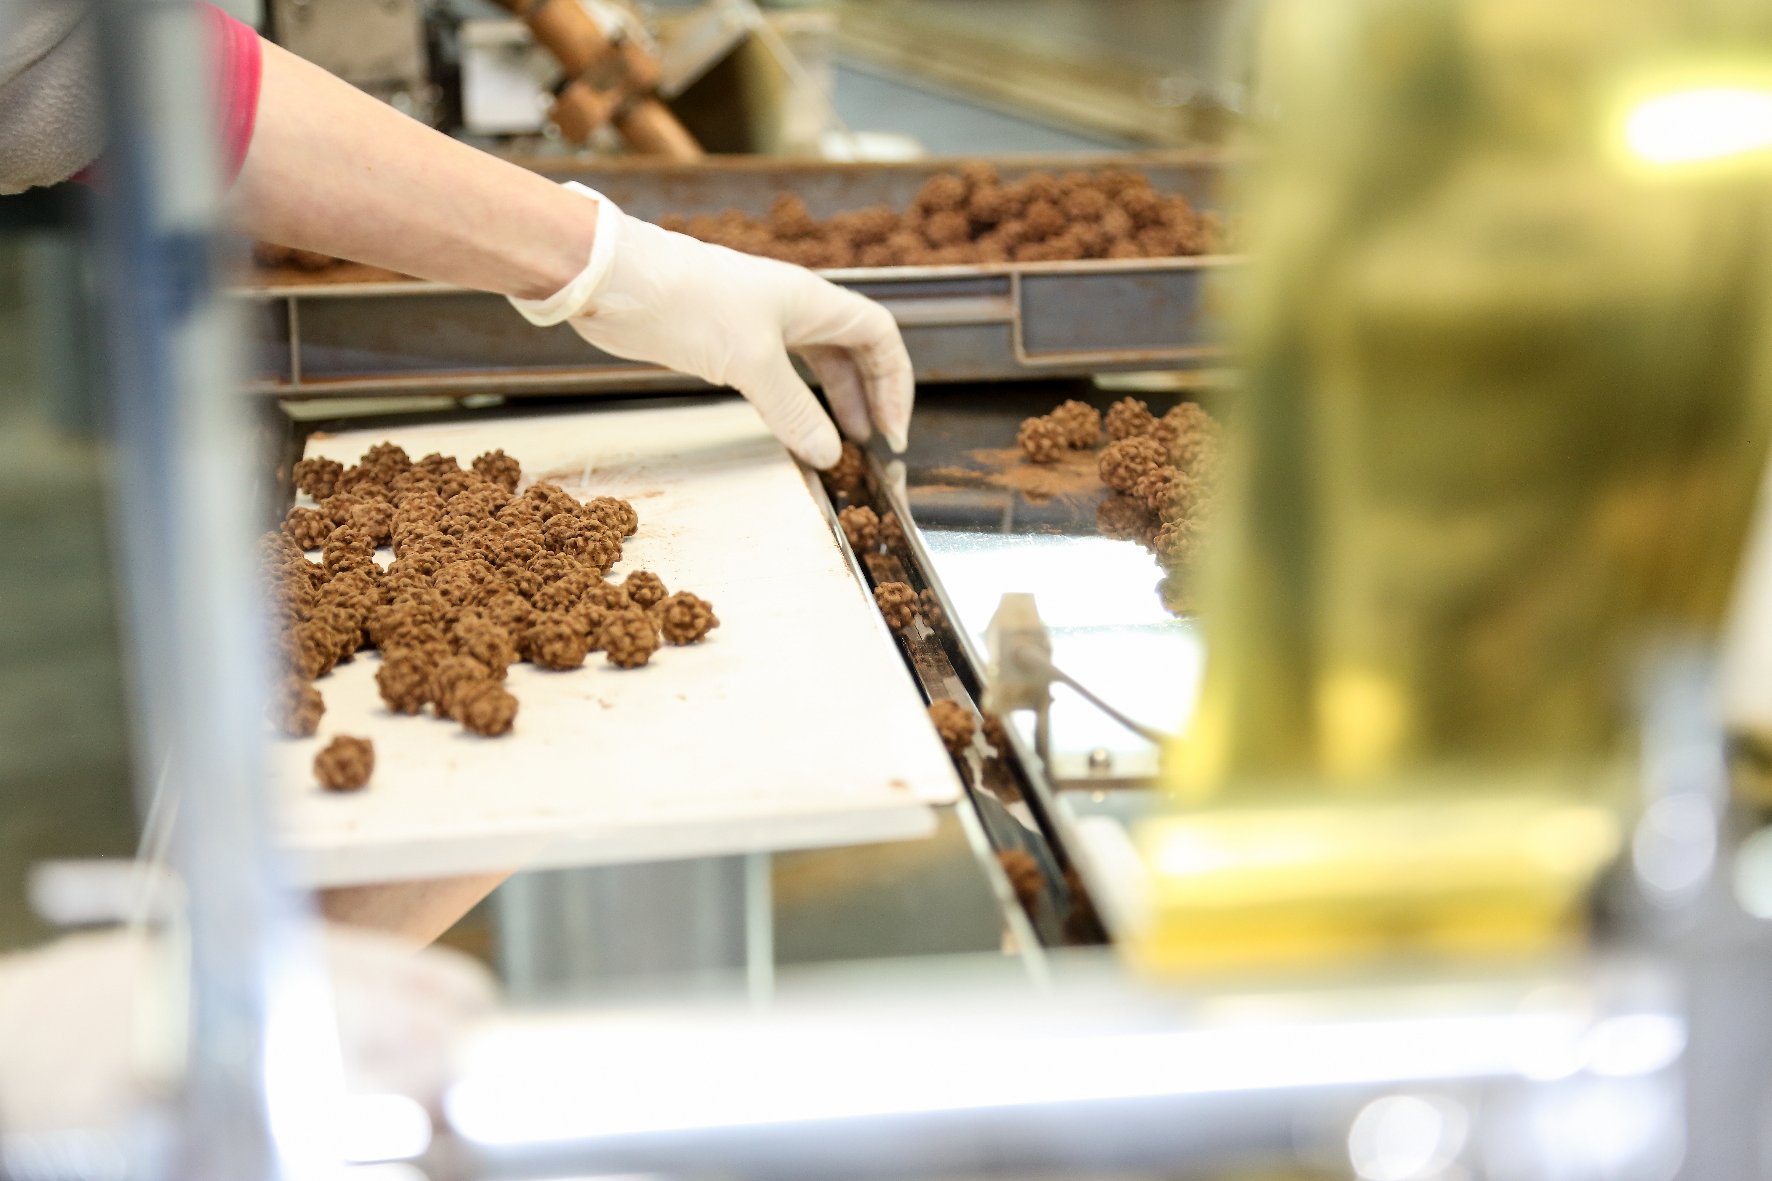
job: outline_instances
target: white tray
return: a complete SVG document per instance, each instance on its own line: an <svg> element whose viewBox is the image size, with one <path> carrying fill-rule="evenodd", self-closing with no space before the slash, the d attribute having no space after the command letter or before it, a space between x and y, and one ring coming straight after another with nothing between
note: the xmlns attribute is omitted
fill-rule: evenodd
<svg viewBox="0 0 1772 1181"><path fill-rule="evenodd" d="M276 741L271 758L281 801L283 839L309 885L330 886L510 869L649 860L879 841L926 834L934 824L927 804L953 801L960 786L908 672L859 582L849 571L799 469L746 402L727 400L403 427L312 438L306 452L350 463L371 444L391 439L415 458L436 450L468 464L478 453L499 446L524 463L525 479L554 479L580 498L605 493L631 499L642 520L611 579L643 567L712 601L722 625L700 646L661 649L644 670L617 671L597 654L580 670L558 674L515 665L508 683L521 704L513 735L484 740L436 718L395 716L382 706L373 681L379 658L365 653L318 682L328 707L315 739ZM310 765L320 744L341 733L372 738L378 760L368 789L340 796L319 790Z"/></svg>

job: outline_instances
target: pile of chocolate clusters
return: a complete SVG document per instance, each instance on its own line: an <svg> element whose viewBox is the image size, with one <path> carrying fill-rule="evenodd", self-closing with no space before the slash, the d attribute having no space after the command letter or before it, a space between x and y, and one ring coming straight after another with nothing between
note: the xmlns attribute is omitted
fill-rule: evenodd
<svg viewBox="0 0 1772 1181"><path fill-rule="evenodd" d="M1098 471L1102 482L1113 491L1097 512L1097 525L1106 536L1136 540L1157 554L1167 574L1159 588L1167 607L1178 614L1194 609L1188 576L1199 549L1210 513L1220 451L1218 426L1198 404L1183 401L1158 418L1144 401L1128 397L1112 405L1105 416L1084 402L1069 400L1047 415L1025 419L1017 435L1024 457L1032 463L1055 463L1068 451L1093 450L1107 439L1099 454Z"/></svg>
<svg viewBox="0 0 1772 1181"><path fill-rule="evenodd" d="M755 218L733 209L717 215L663 217L658 224L712 243L813 268L879 267L1175 257L1218 253L1226 249L1225 230L1215 214L1198 212L1183 196L1159 193L1144 174L1124 167L1056 175L1038 172L1005 183L990 164L976 163L926 180L909 207L901 211L882 206L840 213L822 220L813 217L799 196L778 195L767 217Z"/></svg>
<svg viewBox="0 0 1772 1181"><path fill-rule="evenodd" d="M734 209L713 215L665 215L657 224L707 242L816 269L990 264L1108 259L1150 259L1217 254L1232 249L1230 230L1215 212L1198 212L1184 196L1158 192L1144 173L1123 166L1058 174L1035 172L1006 182L989 163L976 162L930 177L903 211L880 205L815 219L797 194L779 193L766 217L755 217ZM262 268L322 272L340 263L329 255L261 242L254 245L254 260Z"/></svg>
<svg viewBox="0 0 1772 1181"><path fill-rule="evenodd" d="M687 591L672 592L656 574L639 569L618 583L605 578L640 523L629 502L607 496L581 502L551 482L532 482L519 496L520 464L500 450L481 455L465 470L453 458L432 453L414 463L402 448L386 443L373 447L351 468L327 459L305 459L294 468L295 485L315 503L290 509L280 530L264 536L261 553L284 675L274 699L274 720L286 734L313 735L326 706L314 682L361 650L380 651L377 685L388 709L413 716L427 711L487 737L508 734L519 705L504 684L509 666L522 660L553 671L579 668L594 651L622 670L645 666L662 644L695 644L719 623L708 603ZM374 759L366 745L316 762L316 773L324 785L361 786ZM381 547L391 547L393 560L384 568L376 556Z"/></svg>

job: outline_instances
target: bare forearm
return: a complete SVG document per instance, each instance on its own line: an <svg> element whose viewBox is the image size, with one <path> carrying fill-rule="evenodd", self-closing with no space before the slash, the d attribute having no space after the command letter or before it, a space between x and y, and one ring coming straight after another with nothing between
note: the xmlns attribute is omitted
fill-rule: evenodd
<svg viewBox="0 0 1772 1181"><path fill-rule="evenodd" d="M320 892L320 909L329 921L382 932L414 947L431 944L509 877L510 871L451 878L332 888Z"/></svg>
<svg viewBox="0 0 1772 1181"><path fill-rule="evenodd" d="M544 298L565 285L586 265L595 231L596 205L533 173L448 138L267 42L256 130L235 190L240 228L255 237L383 267L424 278L526 298Z"/></svg>

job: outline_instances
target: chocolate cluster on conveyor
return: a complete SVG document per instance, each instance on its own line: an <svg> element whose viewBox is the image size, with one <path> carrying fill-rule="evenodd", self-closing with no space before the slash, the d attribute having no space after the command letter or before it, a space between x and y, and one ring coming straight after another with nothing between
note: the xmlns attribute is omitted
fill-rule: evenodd
<svg viewBox="0 0 1772 1181"><path fill-rule="evenodd" d="M919 600L917 592L904 582L890 581L881 583L875 588L874 595L877 605L889 627L895 632L901 632L910 627L918 612Z"/></svg>
<svg viewBox="0 0 1772 1181"><path fill-rule="evenodd" d="M1064 427L1047 416L1038 416L1025 419L1018 430L1017 442L1026 458L1033 463L1049 464L1057 462L1069 446L1068 435Z"/></svg>
<svg viewBox="0 0 1772 1181"><path fill-rule="evenodd" d="M878 549L881 539L881 520L871 507L858 505L844 507L839 513L839 524L851 547L858 553L871 553Z"/></svg>
<svg viewBox="0 0 1772 1181"><path fill-rule="evenodd" d="M658 224L714 244L814 268L968 265L1100 259L1149 259L1218 253L1227 248L1225 228L1214 214L1197 211L1183 196L1158 192L1144 173L1123 166L1058 174L1039 172L1005 181L989 163L976 162L929 178L904 210L876 206L815 219L798 195L780 194L765 217L753 217L733 209L717 215L667 216Z"/></svg>
<svg viewBox="0 0 1772 1181"><path fill-rule="evenodd" d="M1037 911L1046 886L1045 876L1037 860L1029 853L1022 849L999 850L997 856L1017 902L1025 912L1033 916Z"/></svg>
<svg viewBox="0 0 1772 1181"><path fill-rule="evenodd" d="M1098 476L1111 493L1097 510L1097 527L1104 536L1134 540L1153 551L1166 569L1158 589L1167 608L1180 614L1193 609L1191 569L1207 530L1220 448L1218 424L1194 402L1180 402L1159 418L1143 400L1127 397L1111 405L1104 416L1084 402L1067 401L1048 414L1023 420L1017 436L1025 460L1038 464L1056 463L1071 451L1091 451L1100 446L1096 462Z"/></svg>
<svg viewBox="0 0 1772 1181"><path fill-rule="evenodd" d="M485 737L509 734L518 715L518 700L505 683L509 666L522 661L559 671L580 668L590 653L604 651L609 664L626 670L647 664L663 643L679 646L701 642L719 622L708 602L685 590L674 593L655 572L635 570L618 583L606 578L640 521L628 502L603 495L581 502L555 484L539 480L522 489L521 465L502 451L487 452L464 468L452 457L432 453L415 461L401 448L384 442L348 468L332 459L304 459L293 470L296 487L314 504L290 508L281 528L261 538L263 574L284 675L272 697L271 721L286 735L313 736L326 707L315 681L362 650L380 651L376 684L386 708L398 714L432 714ZM366 783L374 757L366 742L338 737L316 761L316 778L330 790L349 790ZM376 555L382 546L393 552L385 567Z"/></svg>
<svg viewBox="0 0 1772 1181"><path fill-rule="evenodd" d="M985 742L1000 756L1009 754L1009 749L1006 726L1000 715L988 711L983 713L982 729Z"/></svg>
<svg viewBox="0 0 1772 1181"><path fill-rule="evenodd" d="M957 758L971 745L977 730L976 720L972 712L959 702L945 699L933 702L928 708L928 715L949 754Z"/></svg>

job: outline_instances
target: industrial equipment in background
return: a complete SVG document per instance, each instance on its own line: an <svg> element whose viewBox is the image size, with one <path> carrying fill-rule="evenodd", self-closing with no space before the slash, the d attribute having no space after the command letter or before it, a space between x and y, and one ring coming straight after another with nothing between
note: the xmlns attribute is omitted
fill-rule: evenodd
<svg viewBox="0 0 1772 1181"><path fill-rule="evenodd" d="M411 0L364 4L343 0L270 0L268 34L285 47L432 126L514 150L628 152L680 161L698 160L704 149L723 152L816 153L838 123L832 112L829 63L836 18L827 11L762 12L751 0L722 0L657 15L649 23L631 6L611 0L497 0L511 15L501 17L491 2L476 7Z"/></svg>
<svg viewBox="0 0 1772 1181"><path fill-rule="evenodd" d="M648 5L619 0L409 0L361 5L339 0L269 0L265 31L279 43L442 130L523 155L642 152L684 159L691 138L706 152L887 160L960 150L970 128L1003 139L1002 150L1038 152L1056 147L1162 149L1223 147L1247 117L1255 5L1247 0L1204 0L1183 5L1129 6L1078 20L1057 0L1020 14L1014 0L952 6L915 0L761 6L754 0ZM873 117L887 103L915 112L911 126L885 127ZM845 106L836 101L839 78L855 94ZM682 127L672 130L660 106Z"/></svg>
<svg viewBox="0 0 1772 1181"><path fill-rule="evenodd" d="M662 75L638 22L628 13L604 2L591 7L574 0L500 0L522 19L538 43L545 45L559 63L564 75L549 116L570 143L584 145L598 128L611 125L635 152L682 162L700 159L701 147L657 98Z"/></svg>
<svg viewBox="0 0 1772 1181"><path fill-rule="evenodd" d="M267 35L282 46L421 121L434 125L439 119L441 93L433 78L435 71L426 37L426 7L423 0L378 0L371 4L350 0L268 0Z"/></svg>

